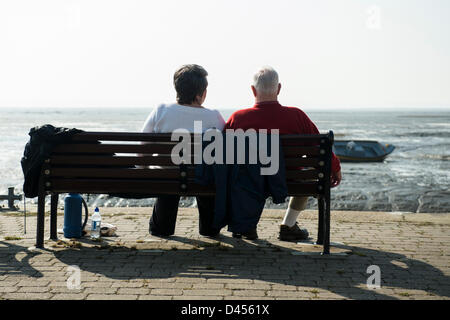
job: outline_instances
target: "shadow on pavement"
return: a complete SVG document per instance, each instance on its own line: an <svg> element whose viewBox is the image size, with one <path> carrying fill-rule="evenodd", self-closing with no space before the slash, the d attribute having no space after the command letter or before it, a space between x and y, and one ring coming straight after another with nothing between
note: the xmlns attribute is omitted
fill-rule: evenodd
<svg viewBox="0 0 450 320"><path fill-rule="evenodd" d="M33 257L41 253L35 252L29 252L28 248L23 246L18 245L8 242L4 241L0 241L0 276L11 275L25 275L38 278L43 276L41 272L40 272L31 265L29 260Z"/></svg>
<svg viewBox="0 0 450 320"><path fill-rule="evenodd" d="M352 254L323 256L319 254L304 254L304 248L288 248L260 239L253 241L241 240L222 235L217 239L192 239L174 236L163 240L178 245L172 247L143 249L127 246L123 244L113 245L113 241L93 247L81 244L81 248L63 248L59 250L48 250L59 260L67 265L77 265L82 271L100 274L112 280L119 279L162 279L174 277L194 277L208 279L247 279L260 280L270 284L278 284L308 287L308 289L325 289L346 298L357 299L396 299L376 289L368 289L366 283L371 274L367 273L367 268L371 265L379 265L381 272L381 288L386 287L404 290L422 290L438 296L450 297L450 279L438 269L422 261L411 259L401 254L353 246L337 245L333 247L349 251ZM42 253L28 251L26 247L0 241L0 275L22 274L37 278L43 275L29 263L30 258Z"/></svg>

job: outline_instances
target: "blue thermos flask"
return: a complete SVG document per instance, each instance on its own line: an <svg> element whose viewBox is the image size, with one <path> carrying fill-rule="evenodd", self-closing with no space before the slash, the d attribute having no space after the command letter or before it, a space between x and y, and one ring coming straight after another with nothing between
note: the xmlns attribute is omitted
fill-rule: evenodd
<svg viewBox="0 0 450 320"><path fill-rule="evenodd" d="M80 194L73 193L69 193L64 200L64 225L63 229L64 237L69 238L81 238L82 234L82 198Z"/></svg>

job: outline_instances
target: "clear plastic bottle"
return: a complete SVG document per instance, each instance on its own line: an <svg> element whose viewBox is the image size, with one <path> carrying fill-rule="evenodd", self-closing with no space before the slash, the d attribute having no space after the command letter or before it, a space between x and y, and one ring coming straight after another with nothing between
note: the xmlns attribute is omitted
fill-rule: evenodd
<svg viewBox="0 0 450 320"><path fill-rule="evenodd" d="M98 207L96 207L92 216L91 234L91 238L94 239L99 239L100 237L101 219L101 215L100 215Z"/></svg>

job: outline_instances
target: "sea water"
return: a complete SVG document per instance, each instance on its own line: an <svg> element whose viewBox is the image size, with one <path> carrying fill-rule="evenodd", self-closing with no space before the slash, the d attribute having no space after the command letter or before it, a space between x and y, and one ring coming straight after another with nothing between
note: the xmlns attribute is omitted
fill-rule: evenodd
<svg viewBox="0 0 450 320"><path fill-rule="evenodd" d="M342 110L337 108L330 110L313 110L303 109L323 134L333 129L336 140L374 140L395 145L397 149L381 163L342 163L343 180L340 186L332 190L332 209L374 211L407 212L427 212L431 213L450 212L450 109L396 110ZM22 193L23 175L20 162L26 144L29 140L29 131L32 127L51 124L57 127L77 128L88 131L139 131L152 108L122 108L124 109L90 108L70 109L0 108L0 194L7 194L7 188L12 186L16 188L16 193ZM89 195L89 206L148 206L154 204L154 199L129 199L113 198L106 195ZM180 206L195 206L195 198L183 198L180 202ZM234 110L220 110L226 121ZM275 205L269 200L266 206L276 208L285 208L287 204ZM311 199L308 206L315 207L316 201Z"/></svg>

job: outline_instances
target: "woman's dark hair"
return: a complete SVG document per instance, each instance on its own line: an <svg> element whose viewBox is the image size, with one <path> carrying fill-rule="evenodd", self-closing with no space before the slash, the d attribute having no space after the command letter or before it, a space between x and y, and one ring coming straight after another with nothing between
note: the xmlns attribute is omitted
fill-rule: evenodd
<svg viewBox="0 0 450 320"><path fill-rule="evenodd" d="M197 96L201 96L207 88L208 83L206 77L208 74L206 70L202 67L193 63L188 65L184 65L177 70L174 75L174 84L177 94L177 102L180 104L190 104L195 101Z"/></svg>

